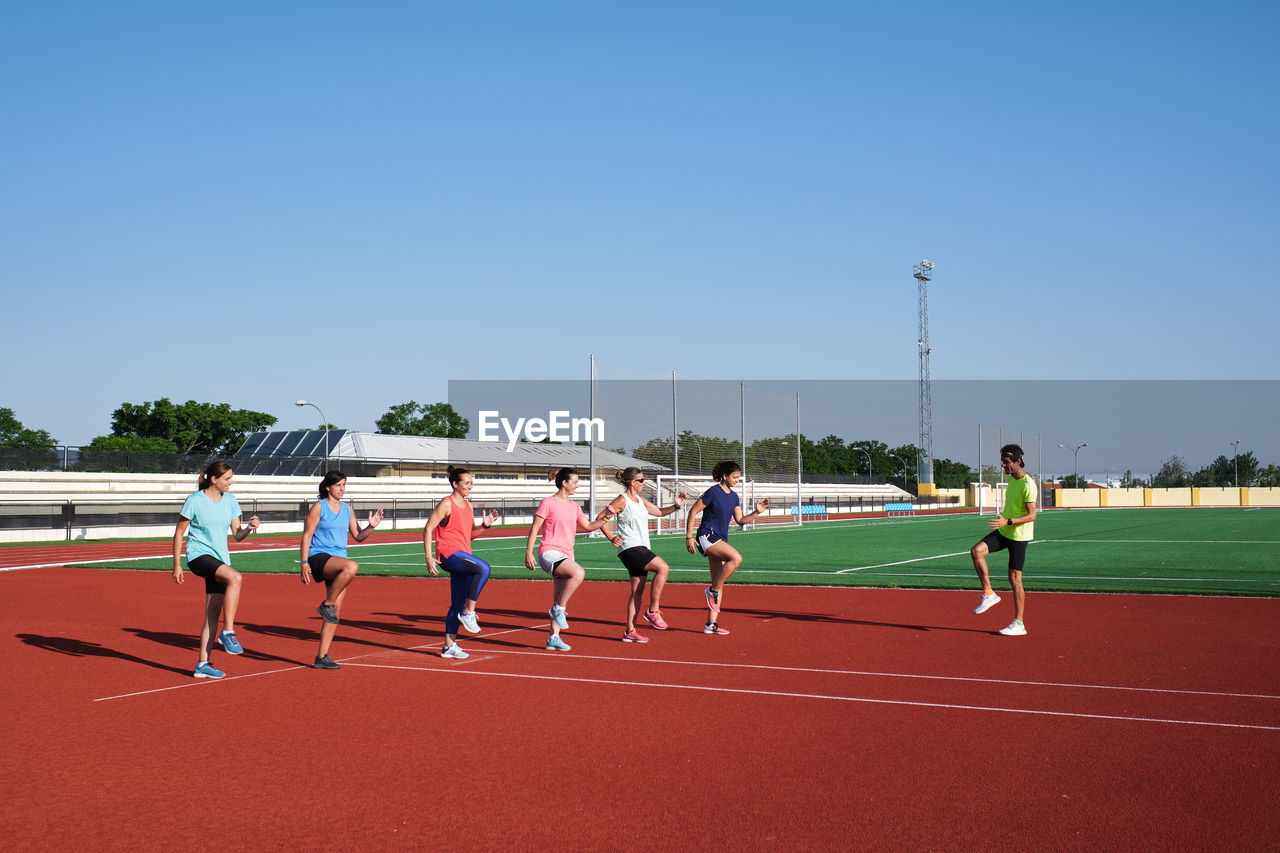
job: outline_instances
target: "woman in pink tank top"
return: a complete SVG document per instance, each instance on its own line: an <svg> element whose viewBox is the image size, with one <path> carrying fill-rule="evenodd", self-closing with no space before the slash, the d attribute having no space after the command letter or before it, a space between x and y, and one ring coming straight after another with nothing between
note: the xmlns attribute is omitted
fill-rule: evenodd
<svg viewBox="0 0 1280 853"><path fill-rule="evenodd" d="M573 500L580 479L573 468L563 468L553 474L558 493L543 499L536 511L526 543L526 565L531 571L541 568L553 578L553 603L549 611L551 618L550 632L545 648L549 650L566 651L572 648L559 637L560 629L568 629L567 604L573 593L585 578L585 570L574 560L573 545L577 533L599 530L606 525L605 518L590 523L580 505ZM535 557L535 541L540 533L542 540ZM622 541L615 536L615 544Z"/></svg>

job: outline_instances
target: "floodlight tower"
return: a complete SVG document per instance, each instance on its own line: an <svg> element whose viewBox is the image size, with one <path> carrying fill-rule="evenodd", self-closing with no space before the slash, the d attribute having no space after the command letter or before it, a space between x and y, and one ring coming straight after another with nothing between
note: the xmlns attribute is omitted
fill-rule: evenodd
<svg viewBox="0 0 1280 853"><path fill-rule="evenodd" d="M934 264L926 259L915 265L913 274L918 283L918 387L919 435L917 467L918 495L934 494L933 475L930 358L931 349L929 344L928 331L927 284L931 280Z"/></svg>

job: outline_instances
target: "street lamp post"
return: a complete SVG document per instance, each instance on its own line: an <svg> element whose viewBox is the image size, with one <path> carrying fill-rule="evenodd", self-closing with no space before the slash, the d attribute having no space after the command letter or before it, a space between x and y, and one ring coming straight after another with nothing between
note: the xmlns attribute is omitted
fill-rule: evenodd
<svg viewBox="0 0 1280 853"><path fill-rule="evenodd" d="M894 459L901 466L904 483L904 488L907 482L907 464L893 454L888 454L889 458Z"/></svg>
<svg viewBox="0 0 1280 853"><path fill-rule="evenodd" d="M306 400L299 400L294 404L299 407L310 406L316 409L320 414L324 426L325 440L325 450L323 468L322 474L327 472L329 451L329 424L327 418L319 406Z"/></svg>
<svg viewBox="0 0 1280 853"><path fill-rule="evenodd" d="M700 443L690 430L686 430L681 433L681 437L688 438L693 440L698 449L699 467L699 472L702 473L703 469L702 453Z"/></svg>
<svg viewBox="0 0 1280 853"><path fill-rule="evenodd" d="M1075 446L1073 449L1073 453L1075 456L1075 484L1078 489L1079 486L1078 461L1078 453L1081 448L1089 446L1087 442ZM1059 444L1058 447L1066 449L1068 446L1064 444Z"/></svg>
<svg viewBox="0 0 1280 853"><path fill-rule="evenodd" d="M1238 466L1238 445L1241 440L1237 440L1230 442L1233 447L1233 463L1234 469L1235 487L1239 489Z"/></svg>
<svg viewBox="0 0 1280 853"><path fill-rule="evenodd" d="M851 449L855 450L861 453L866 457L868 464L868 480L870 481L872 477L872 461L869 452L862 448L851 446Z"/></svg>

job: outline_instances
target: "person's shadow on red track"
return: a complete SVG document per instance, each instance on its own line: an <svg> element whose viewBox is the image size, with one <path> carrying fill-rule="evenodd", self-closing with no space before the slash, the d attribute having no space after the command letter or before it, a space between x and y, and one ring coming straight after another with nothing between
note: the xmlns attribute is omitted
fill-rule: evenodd
<svg viewBox="0 0 1280 853"><path fill-rule="evenodd" d="M246 630L258 634L312 643L319 642L319 631L302 628L246 623L241 623ZM408 651L403 646L381 643L345 633L341 633L335 639L335 643L362 645L372 648L394 651ZM350 621L343 620L341 625L349 627L359 627L365 624L354 620ZM423 632L413 632L422 637L430 636Z"/></svg>
<svg viewBox="0 0 1280 853"><path fill-rule="evenodd" d="M182 675L190 675L190 669L174 667L141 658L131 654L103 646L97 643L65 637L54 637L22 633L15 636L25 644L38 648L74 657L102 657L115 658L129 662L140 664Z"/></svg>
<svg viewBox="0 0 1280 853"><path fill-rule="evenodd" d="M132 633L142 639L161 644L189 650L195 653L198 649L199 640L197 636L135 628L121 629ZM243 653L244 659L267 662L276 662L310 667L309 663L265 653L250 646ZM252 631L254 627L243 623L238 627L243 627ZM246 637L242 639L242 645L249 645L244 641L250 639Z"/></svg>

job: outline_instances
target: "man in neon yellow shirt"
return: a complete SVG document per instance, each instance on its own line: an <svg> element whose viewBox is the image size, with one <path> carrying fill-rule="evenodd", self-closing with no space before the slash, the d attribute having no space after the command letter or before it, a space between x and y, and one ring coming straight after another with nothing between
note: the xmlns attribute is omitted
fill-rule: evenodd
<svg viewBox="0 0 1280 853"><path fill-rule="evenodd" d="M988 524L992 531L970 550L972 560L982 586L982 599L973 612L980 615L1001 600L991 586L986 558L989 553L1007 549L1009 553L1008 573L1014 596L1015 616L1013 622L998 633L1007 636L1021 636L1027 633L1024 623L1025 594L1022 582L1022 574L1026 550L1033 537L1034 522L1036 515L1036 485L1023 466L1023 451L1019 445L1009 444L1001 448L1001 465L1008 478L1003 512Z"/></svg>

